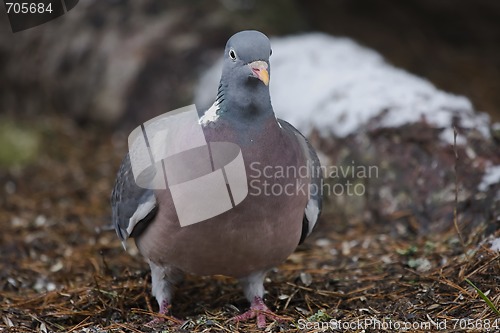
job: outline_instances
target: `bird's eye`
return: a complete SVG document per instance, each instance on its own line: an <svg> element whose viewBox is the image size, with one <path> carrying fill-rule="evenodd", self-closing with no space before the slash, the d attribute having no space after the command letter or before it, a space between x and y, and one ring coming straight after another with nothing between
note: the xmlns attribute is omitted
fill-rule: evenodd
<svg viewBox="0 0 500 333"><path fill-rule="evenodd" d="M232 60L236 60L236 54L234 50L232 48L229 52L229 56Z"/></svg>
<svg viewBox="0 0 500 333"><path fill-rule="evenodd" d="M270 57L272 54L272 48L270 51Z"/></svg>

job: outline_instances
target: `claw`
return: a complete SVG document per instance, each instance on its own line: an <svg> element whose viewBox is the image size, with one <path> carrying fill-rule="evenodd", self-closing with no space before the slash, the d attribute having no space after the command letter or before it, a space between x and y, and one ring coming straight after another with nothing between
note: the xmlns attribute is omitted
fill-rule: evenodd
<svg viewBox="0 0 500 333"><path fill-rule="evenodd" d="M149 327L154 328L158 326L158 325L163 323L167 320L174 323L176 325L180 325L184 323L184 321L180 319L174 317L168 314L171 306L167 301L163 301L160 307L160 309L157 317L156 317L145 325Z"/></svg>
<svg viewBox="0 0 500 333"><path fill-rule="evenodd" d="M257 318L257 328L266 328L266 318L275 321L283 321L290 320L290 318L277 315L271 311L269 309L264 303L261 297L255 297L253 301L249 310L242 314L230 319L237 322L242 321L246 321L250 319Z"/></svg>
<svg viewBox="0 0 500 333"><path fill-rule="evenodd" d="M164 323L165 321L165 319L164 318L156 317L144 325L150 328L154 328L160 324Z"/></svg>

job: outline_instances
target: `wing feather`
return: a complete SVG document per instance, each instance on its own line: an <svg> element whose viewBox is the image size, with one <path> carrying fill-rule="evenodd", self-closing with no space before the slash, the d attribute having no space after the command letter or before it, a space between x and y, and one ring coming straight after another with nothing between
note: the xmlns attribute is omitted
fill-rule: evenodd
<svg viewBox="0 0 500 333"><path fill-rule="evenodd" d="M137 236L151 220L155 217L158 205L156 198L153 191L154 190L142 188L136 185L133 174L129 155L127 154L123 160L119 169L114 188L111 195L112 215L112 222L118 236L124 245L129 236Z"/></svg>
<svg viewBox="0 0 500 333"><path fill-rule="evenodd" d="M305 137L293 126L287 122L278 118L278 122L284 131L287 131L293 133L297 139L307 160L311 170L310 171L311 178L309 186L309 199L304 212L302 233L299 244L301 244L312 231L321 213L322 207L322 179L320 162L315 150Z"/></svg>

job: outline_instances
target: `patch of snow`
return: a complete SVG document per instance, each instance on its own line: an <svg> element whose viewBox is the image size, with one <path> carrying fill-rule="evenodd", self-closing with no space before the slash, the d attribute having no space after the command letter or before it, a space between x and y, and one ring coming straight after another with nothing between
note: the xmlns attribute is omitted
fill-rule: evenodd
<svg viewBox="0 0 500 333"><path fill-rule="evenodd" d="M500 237L495 239L494 239L491 244L491 250L496 251L500 251Z"/></svg>
<svg viewBox="0 0 500 333"><path fill-rule="evenodd" d="M481 182L477 188L481 191L486 191L490 185L497 184L495 183L500 183L500 165L493 165L495 166L491 166L487 167L484 174Z"/></svg>
<svg viewBox="0 0 500 333"><path fill-rule="evenodd" d="M272 103L277 116L290 122L305 134L309 134L312 128L316 128L324 135L332 134L341 137L345 137L371 122L374 127L392 127L419 121L423 119L437 127L446 128L441 137L447 142L453 142L452 118L456 117L460 119L461 126L478 129L485 137L489 137L488 123L490 118L485 114L474 112L471 102L466 97L454 95L437 89L432 83L389 64L376 52L360 45L351 39L334 37L321 33L312 33L303 35L275 38L271 39L273 54L271 58L271 81L270 86ZM195 104L207 108L215 98L222 66L222 60L212 66L200 79L195 96Z"/></svg>

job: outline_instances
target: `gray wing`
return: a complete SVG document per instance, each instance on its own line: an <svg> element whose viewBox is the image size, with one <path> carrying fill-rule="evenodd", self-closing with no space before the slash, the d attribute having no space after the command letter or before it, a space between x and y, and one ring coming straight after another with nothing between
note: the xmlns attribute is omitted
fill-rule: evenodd
<svg viewBox="0 0 500 333"><path fill-rule="evenodd" d="M293 133L299 142L304 154L308 160L308 164L310 167L311 182L309 185L309 199L304 212L302 232L299 244L301 244L312 231L321 213L322 207L322 175L320 162L315 150L304 136L293 126L287 122L278 118L278 122L284 130Z"/></svg>
<svg viewBox="0 0 500 333"><path fill-rule="evenodd" d="M155 216L157 211L158 205L153 190L142 188L136 185L133 174L128 152L120 166L116 179L115 185L111 195L112 215L112 221L117 234L124 245L126 240L131 236L137 236Z"/></svg>

